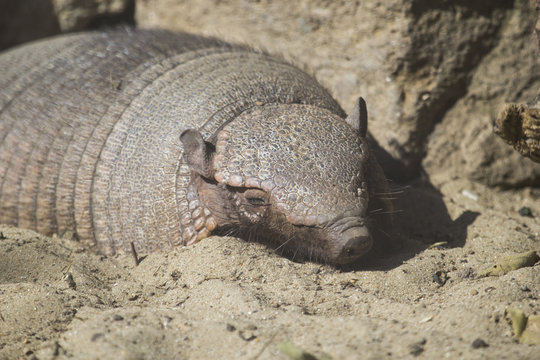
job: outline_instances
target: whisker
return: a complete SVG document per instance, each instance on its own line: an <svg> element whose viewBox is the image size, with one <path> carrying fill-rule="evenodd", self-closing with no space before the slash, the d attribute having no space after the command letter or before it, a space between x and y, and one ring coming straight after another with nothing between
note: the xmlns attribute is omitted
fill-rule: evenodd
<svg viewBox="0 0 540 360"><path fill-rule="evenodd" d="M236 228L229 228L228 230L223 233L218 233L219 236L227 238L225 240L225 241L220 242L220 243L217 247L218 249L223 247L232 241L234 237L238 237L238 235L240 231L240 229Z"/></svg>
<svg viewBox="0 0 540 360"><path fill-rule="evenodd" d="M227 237L232 236L234 235L231 235L237 231L236 229L230 229L230 230L223 234L223 236Z"/></svg>
<svg viewBox="0 0 540 360"><path fill-rule="evenodd" d="M382 233L389 238L391 238L390 234L379 228L375 228L377 229L373 229Z"/></svg>
<svg viewBox="0 0 540 360"><path fill-rule="evenodd" d="M296 249L296 250L292 258L292 260L293 262L297 254L299 249Z"/></svg>
<svg viewBox="0 0 540 360"><path fill-rule="evenodd" d="M390 185L390 191L400 191L410 189L411 187L410 185L396 186L394 186Z"/></svg>
<svg viewBox="0 0 540 360"><path fill-rule="evenodd" d="M396 210L388 211L383 211L383 209L379 209L381 210L376 210L372 212L370 212L369 216L374 215L391 214L395 214L402 213L405 211L400 209Z"/></svg>
<svg viewBox="0 0 540 360"><path fill-rule="evenodd" d="M290 236L288 240L287 240L281 244L276 248L273 250L276 251L284 246L294 238L294 236Z"/></svg>
<svg viewBox="0 0 540 360"><path fill-rule="evenodd" d="M258 228L254 228L253 232L254 236L256 242L261 242L261 237L259 235L259 230Z"/></svg>
<svg viewBox="0 0 540 360"><path fill-rule="evenodd" d="M375 195L396 195L405 193L405 191L401 190L397 190L395 191L391 191L376 193L373 194Z"/></svg>

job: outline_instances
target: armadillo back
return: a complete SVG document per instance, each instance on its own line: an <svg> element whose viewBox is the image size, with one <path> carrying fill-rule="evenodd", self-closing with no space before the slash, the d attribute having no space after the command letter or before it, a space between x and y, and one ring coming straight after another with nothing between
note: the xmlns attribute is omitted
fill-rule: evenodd
<svg viewBox="0 0 540 360"><path fill-rule="evenodd" d="M50 234L71 230L86 243L97 244L105 253L114 253L134 242L138 249L149 250L183 243L193 230L186 194L190 179L189 169L182 162L182 147L178 137L186 128L197 128L209 139L220 126L256 104L277 103L306 103L323 107L342 115L341 109L322 87L304 73L280 60L242 47L229 45L218 40L160 31L122 30L77 34L38 42L11 50L0 57L0 223L8 223Z"/></svg>

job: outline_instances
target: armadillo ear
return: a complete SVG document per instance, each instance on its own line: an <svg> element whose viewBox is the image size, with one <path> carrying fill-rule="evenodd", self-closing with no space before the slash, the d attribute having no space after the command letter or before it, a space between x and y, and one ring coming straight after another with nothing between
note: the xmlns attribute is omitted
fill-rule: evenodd
<svg viewBox="0 0 540 360"><path fill-rule="evenodd" d="M365 138L367 133L368 116L367 112L367 108L365 100L361 97L359 97L356 102L354 107L350 114L349 114L345 120L350 126L357 130L361 138Z"/></svg>
<svg viewBox="0 0 540 360"><path fill-rule="evenodd" d="M201 134L196 130L190 129L185 131L180 135L180 139L183 144L184 149L183 156L184 160L191 170L199 174L204 177L209 178L213 178L213 172L211 162L211 157L214 150L212 145L204 141Z"/></svg>

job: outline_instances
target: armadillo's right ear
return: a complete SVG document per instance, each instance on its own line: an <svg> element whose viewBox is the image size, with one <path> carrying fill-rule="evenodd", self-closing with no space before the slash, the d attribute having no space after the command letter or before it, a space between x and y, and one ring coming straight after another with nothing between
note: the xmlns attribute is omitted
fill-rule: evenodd
<svg viewBox="0 0 540 360"><path fill-rule="evenodd" d="M213 178L213 173L211 161L212 154L214 150L213 145L204 141L201 134L196 130L190 129L185 131L180 135L180 139L183 144L184 149L183 158L191 170L206 178Z"/></svg>
<svg viewBox="0 0 540 360"><path fill-rule="evenodd" d="M354 107L350 114L349 114L345 120L350 126L357 130L361 138L365 138L367 133L367 127L368 119L367 108L365 100L361 97L359 97L356 102Z"/></svg>

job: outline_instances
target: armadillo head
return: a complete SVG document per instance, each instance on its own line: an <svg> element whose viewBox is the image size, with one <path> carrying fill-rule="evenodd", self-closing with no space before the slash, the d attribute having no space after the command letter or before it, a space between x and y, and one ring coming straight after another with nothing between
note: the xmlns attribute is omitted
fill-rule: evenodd
<svg viewBox="0 0 540 360"><path fill-rule="evenodd" d="M364 101L360 99L347 121L324 109L312 106L295 104L286 105L278 104L259 106L245 112L224 126L218 133L213 144L204 142L196 130L188 130L182 134L186 161L192 170L201 200L213 216L218 227L236 227L275 243L278 247L308 259L339 264L352 262L369 251L373 243L369 220L370 198L374 196L375 189L385 189L386 182L376 163L370 157L366 136L367 128L367 114Z"/></svg>

